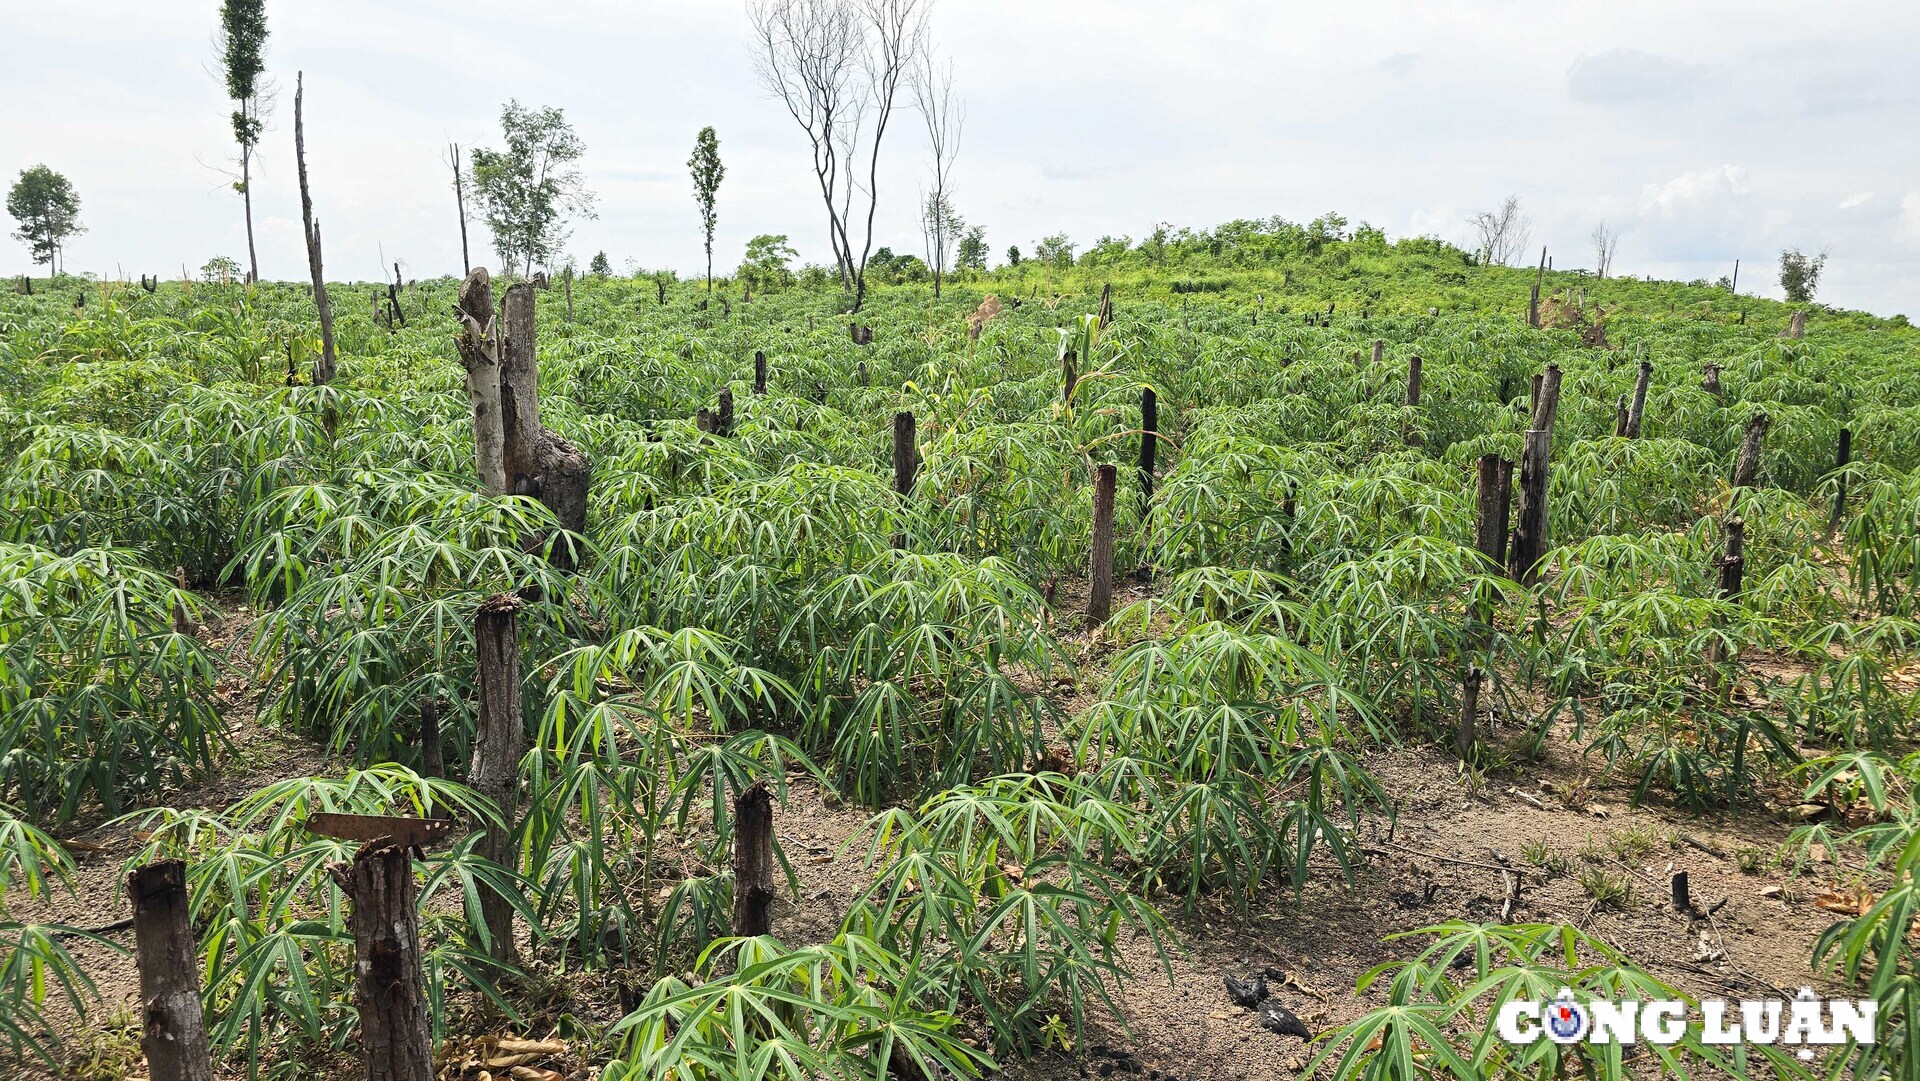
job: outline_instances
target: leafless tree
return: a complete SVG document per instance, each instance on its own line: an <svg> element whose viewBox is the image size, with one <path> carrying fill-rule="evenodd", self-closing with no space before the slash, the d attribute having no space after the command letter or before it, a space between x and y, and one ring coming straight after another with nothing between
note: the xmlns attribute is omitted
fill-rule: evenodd
<svg viewBox="0 0 1920 1081"><path fill-rule="evenodd" d="M456 198L462 248L463 276L471 272L471 266L468 241L467 220L464 204L467 184L462 175L460 149L458 144L449 144L448 153L445 160L452 170L453 178L452 185Z"/></svg>
<svg viewBox="0 0 1920 1081"><path fill-rule="evenodd" d="M1610 228L1607 222L1603 220L1594 229L1590 235L1590 240L1594 248L1595 276L1603 280L1610 274L1618 241L1618 234Z"/></svg>
<svg viewBox="0 0 1920 1081"><path fill-rule="evenodd" d="M911 82L925 43L927 17L932 0L748 0L758 75L764 87L783 104L809 139L814 172L828 212L830 238L842 284L855 290L855 312L864 302L864 273L872 248L881 149L902 85ZM864 211L863 239L857 253L852 240L857 212ZM857 173L865 165L864 185Z"/></svg>
<svg viewBox="0 0 1920 1081"><path fill-rule="evenodd" d="M1517 195L1509 195L1497 211L1478 213L1469 221L1476 231L1481 258L1489 265L1506 265L1527 249L1531 228L1530 217L1523 213Z"/></svg>
<svg viewBox="0 0 1920 1081"><path fill-rule="evenodd" d="M926 126L932 163L932 188L922 196L921 220L928 265L933 272L935 298L939 297L950 251L964 223L953 207L950 177L964 122L964 107L953 93L953 70L951 60L942 68L936 65L928 51L923 50L914 82L915 102Z"/></svg>

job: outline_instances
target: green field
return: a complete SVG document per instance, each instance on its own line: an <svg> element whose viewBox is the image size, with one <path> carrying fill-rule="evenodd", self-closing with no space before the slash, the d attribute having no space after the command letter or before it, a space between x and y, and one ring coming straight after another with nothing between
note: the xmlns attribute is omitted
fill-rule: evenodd
<svg viewBox="0 0 1920 1081"><path fill-rule="evenodd" d="M857 317L836 285L803 282L746 298L741 284L582 276L537 292L540 421L592 460L586 532L568 536L536 495L490 496L480 486L449 278L399 289L403 327L375 314L385 286L334 286L340 377L305 386L319 334L306 286L56 281L0 305L0 916L0 1036L31 1069L73 1069L74 1033L128 1024L86 981L130 936L58 936L117 912L120 868L167 855L186 859L214 1052L235 1075L325 1076L357 1047L348 905L326 866L356 849L303 828L310 811L454 815L454 836L417 860L428 1009L444 1046L503 1031L564 1038L567 1077L686 1078L1071 1075L1089 1047L1160 1023L1134 999L1218 926L1310 925L1329 897L1384 895L1390 846L1490 862L1477 838L1396 835L1412 762L1461 801L1546 801L1573 840L1508 851L1516 872L1582 901L1512 917L1464 906L1427 907L1375 935L1363 963L1396 965L1362 994L1348 975L1300 1058L1339 1078L1652 1076L1590 1048L1508 1047L1483 1035L1498 1001L1557 990L1736 995L1610 933L1666 904L1664 862L1702 857L1666 834L1626 872L1572 859L1589 790L1692 830L1751 825L1769 840L1737 855L1782 886L1799 938L1770 979L1881 1000L1881 1042L1802 1064L1789 1049L1706 1046L1695 1031L1668 1053L1703 1075L1909 1077L1920 1067L1914 730L1920 706L1920 335L1904 321L1811 307L1803 340L1782 336L1793 308L1706 285L1545 274L1540 329L1525 319L1535 272L1481 266L1447 244L1239 223L1156 247L1097 246L1071 267L1024 265L947 282L876 284ZM1540 564L1500 567L1476 550L1476 467L1483 454L1521 460L1532 380L1559 370ZM474 619L483 599L516 593L525 753L507 815L466 784L477 707ZM783 869L772 937L731 938L733 801L761 778L774 788ZM1116 466L1111 617L1085 619L1096 474ZM516 901L517 966L496 966L479 908L497 889ZM892 440L899 412L915 418L912 490L895 492ZM1156 396L1159 434L1150 497L1140 469L1143 390ZM1453 762L1468 672L1484 672L1467 761ZM447 778L424 777L422 710L437 711ZM1652 369L1638 436L1615 435L1644 360ZM1752 484L1732 480L1756 415L1768 418ZM1737 592L1723 586L1729 520L1745 525ZM499 862L477 840L487 822L515 840ZM1209 1050L1167 1076L1234 1068ZM1865 898L1851 915L1812 900L1833 890ZM971 337L968 318L991 295L1001 309ZM696 422L730 392L731 425ZM53 839L111 838L104 853Z"/></svg>

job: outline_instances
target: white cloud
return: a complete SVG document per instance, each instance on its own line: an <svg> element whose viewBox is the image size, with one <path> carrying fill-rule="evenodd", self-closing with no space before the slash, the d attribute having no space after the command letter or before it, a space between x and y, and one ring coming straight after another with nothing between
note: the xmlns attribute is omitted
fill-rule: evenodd
<svg viewBox="0 0 1920 1081"><path fill-rule="evenodd" d="M1865 191L1850 196L1838 203L1838 209L1845 210L1853 209L1862 206L1873 199L1874 193L1870 191Z"/></svg>
<svg viewBox="0 0 1920 1081"><path fill-rule="evenodd" d="M1649 183L1642 186L1639 206L1642 213L1669 217L1693 212L1703 205L1730 202L1747 191L1747 172L1740 165L1726 164L1716 168L1687 172L1664 183Z"/></svg>

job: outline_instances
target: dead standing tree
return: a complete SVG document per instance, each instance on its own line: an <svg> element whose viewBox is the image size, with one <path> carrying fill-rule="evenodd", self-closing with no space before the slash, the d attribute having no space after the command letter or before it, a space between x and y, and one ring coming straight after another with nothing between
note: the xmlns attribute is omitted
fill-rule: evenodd
<svg viewBox="0 0 1920 1081"><path fill-rule="evenodd" d="M1525 584L1532 584L1538 577L1537 564L1546 551L1548 467L1552 428L1556 414L1561 381L1560 368L1550 364L1542 375L1535 377L1534 403L1529 428L1525 433L1519 480L1520 497L1516 524L1512 535L1509 553L1510 577Z"/></svg>
<svg viewBox="0 0 1920 1081"><path fill-rule="evenodd" d="M458 144L449 144L448 161L453 173L453 189L455 193L462 248L463 276L469 274L472 269L468 242L467 219L464 204L464 198L466 187L461 170L460 148Z"/></svg>
<svg viewBox="0 0 1920 1081"><path fill-rule="evenodd" d="M900 90L910 81L925 44L925 28L931 0L756 0L749 8L758 76L765 88L781 101L810 142L813 171L829 217L829 235L841 284L855 292L853 311L859 312L865 297L865 271L872 248L881 149ZM852 238L858 191L866 220L865 234L857 256ZM865 184L857 183L856 162L865 153Z"/></svg>
<svg viewBox="0 0 1920 1081"><path fill-rule="evenodd" d="M321 236L318 224L314 216L304 152L303 101L303 72L297 72L294 114L294 135L305 239L312 287L321 333L321 355L313 367L312 381L315 386L330 383L336 373L336 351L332 313L323 271Z"/></svg>

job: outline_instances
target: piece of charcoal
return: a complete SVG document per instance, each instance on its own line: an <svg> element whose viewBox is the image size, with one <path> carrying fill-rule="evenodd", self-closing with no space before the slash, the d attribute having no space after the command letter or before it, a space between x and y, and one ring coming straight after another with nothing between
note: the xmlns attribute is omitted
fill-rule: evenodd
<svg viewBox="0 0 1920 1081"><path fill-rule="evenodd" d="M1257 973L1243 980L1230 975L1225 976L1224 982L1230 997L1236 1004L1249 1009L1257 1008L1261 1001L1267 998L1269 993L1265 978Z"/></svg>
<svg viewBox="0 0 1920 1081"><path fill-rule="evenodd" d="M1311 1039L1311 1035L1303 1022L1276 998L1268 997L1259 1006L1261 1027L1277 1034L1295 1036L1304 1040Z"/></svg>

